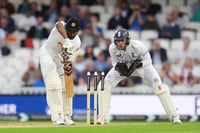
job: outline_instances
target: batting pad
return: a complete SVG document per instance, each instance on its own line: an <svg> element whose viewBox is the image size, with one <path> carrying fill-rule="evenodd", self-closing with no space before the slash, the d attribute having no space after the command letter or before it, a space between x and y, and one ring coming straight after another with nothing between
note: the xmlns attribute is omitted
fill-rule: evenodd
<svg viewBox="0 0 200 133"><path fill-rule="evenodd" d="M61 76L60 78L62 82L62 94L63 108L64 116L72 116L72 105L73 99L71 98L67 98L66 95L65 83L64 76Z"/></svg>
<svg viewBox="0 0 200 133"><path fill-rule="evenodd" d="M46 75L45 80L46 85L46 89L47 95L46 93L47 98L47 102L51 112L51 119L52 121L56 121L56 120L64 117L63 110L62 94L62 90L61 81L56 71L55 71L53 72L52 72Z"/></svg>
<svg viewBox="0 0 200 133"><path fill-rule="evenodd" d="M178 114L176 109L172 101L169 90L168 86L167 86L163 84L161 85L157 85L155 88L155 94L159 97L160 101L164 108L167 114L170 121L172 121L175 117L179 119L179 114Z"/></svg>

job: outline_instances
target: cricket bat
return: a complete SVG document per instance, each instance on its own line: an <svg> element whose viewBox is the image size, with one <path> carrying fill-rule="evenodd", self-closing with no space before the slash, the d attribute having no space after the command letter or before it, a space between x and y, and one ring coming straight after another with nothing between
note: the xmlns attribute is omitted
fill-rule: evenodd
<svg viewBox="0 0 200 133"><path fill-rule="evenodd" d="M66 94L67 98L70 98L74 96L74 90L73 77L73 73L72 72L70 73L66 73L65 71L64 76L65 84ZM72 62L70 61L68 61L67 64L72 64Z"/></svg>

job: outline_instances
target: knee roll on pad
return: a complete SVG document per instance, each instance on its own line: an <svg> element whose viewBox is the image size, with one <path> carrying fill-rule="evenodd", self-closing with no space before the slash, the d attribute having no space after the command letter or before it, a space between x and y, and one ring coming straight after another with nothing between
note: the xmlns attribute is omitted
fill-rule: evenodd
<svg viewBox="0 0 200 133"><path fill-rule="evenodd" d="M156 85L154 89L156 90L154 91L156 95L157 95L160 100L160 101L164 108L167 114L170 121L172 121L175 117L179 119L179 115L176 109L176 107L175 107L171 98L168 86L164 84L160 84L162 85Z"/></svg>
<svg viewBox="0 0 200 133"><path fill-rule="evenodd" d="M65 81L64 76L60 76L61 83L62 87L62 92L66 94L65 83Z"/></svg>
<svg viewBox="0 0 200 133"><path fill-rule="evenodd" d="M45 79L46 88L51 90L52 89L62 88L61 87L62 84L58 74L56 70L51 72L50 72L45 76L44 81Z"/></svg>
<svg viewBox="0 0 200 133"><path fill-rule="evenodd" d="M47 93L46 96L47 94L47 101L49 108L50 106L51 113L51 117L52 121L54 121L58 119L60 118L58 117L64 117L63 110L62 92L62 84L60 79L56 71L57 70L53 71L47 74L44 79L45 81Z"/></svg>

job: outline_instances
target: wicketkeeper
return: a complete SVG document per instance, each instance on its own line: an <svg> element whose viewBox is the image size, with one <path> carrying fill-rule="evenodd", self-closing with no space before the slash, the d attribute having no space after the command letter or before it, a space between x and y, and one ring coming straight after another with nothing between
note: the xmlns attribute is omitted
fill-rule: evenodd
<svg viewBox="0 0 200 133"><path fill-rule="evenodd" d="M114 43L111 44L109 48L110 55L112 60L113 67L108 73L105 78L104 84L105 88L104 95L104 102L102 105L101 100L99 100L99 108L101 108L103 104L104 123L109 123L109 111L110 105L111 89L115 87L120 81L127 77L134 76L138 76L142 78L151 84L154 90L154 92L158 97L164 108L167 114L170 121L175 124L180 124L181 122L175 106L174 105L171 98L170 93L168 86L162 83L158 73L157 72L154 67L153 67L151 58L147 48L145 46L141 41L131 39L129 35L129 32L125 29L120 29L115 32L114 37ZM100 82L98 88L99 91L101 87L101 83ZM99 116L98 123L102 121ZM99 114L101 114L102 109L99 109Z"/></svg>
<svg viewBox="0 0 200 133"><path fill-rule="evenodd" d="M80 24L78 19L74 18L69 18L66 23L64 21L60 21L56 23L49 36L48 39L43 45L40 49L40 61L42 73L45 82L46 88L46 95L47 103L50 109L51 113L51 119L54 124L60 125L64 125L66 124L71 125L75 124L71 118L72 114L73 86L72 73L72 69L71 58L76 51L80 48L81 44L80 37L79 39L78 33ZM68 90L66 95L66 90L70 89Z"/></svg>

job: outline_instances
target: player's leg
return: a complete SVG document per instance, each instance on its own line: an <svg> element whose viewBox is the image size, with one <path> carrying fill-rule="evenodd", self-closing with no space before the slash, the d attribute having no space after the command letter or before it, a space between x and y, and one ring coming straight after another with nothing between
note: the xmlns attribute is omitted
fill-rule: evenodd
<svg viewBox="0 0 200 133"><path fill-rule="evenodd" d="M71 119L73 111L73 106L72 108L73 103L73 99L71 98L67 98L66 95L65 83L64 78L63 76L60 77L62 81L62 95L63 105L63 109L64 115L65 123L69 125L73 125L75 124L73 120Z"/></svg>
<svg viewBox="0 0 200 133"><path fill-rule="evenodd" d="M50 72L47 74L46 75L44 79L45 80L46 90L46 96L48 105L50 108L52 119L52 120L55 124L62 125L64 124L64 118L63 109L62 94L62 90L61 81L56 71L57 70Z"/></svg>
<svg viewBox="0 0 200 133"><path fill-rule="evenodd" d="M167 85L163 84L162 83L160 77L157 72L154 68L153 66L149 66L144 68L144 80L146 80L151 83L154 89L154 92L158 97L160 101L168 116L169 120L173 123L179 123L177 124L181 123L178 112L177 111L176 107L175 107L171 98L169 89Z"/></svg>
<svg viewBox="0 0 200 133"><path fill-rule="evenodd" d="M63 108L62 95L62 88L61 81L56 70L56 66L51 57L45 49L41 49L40 58L40 62L42 73L45 83L46 91L46 95L47 103L50 109L51 113L51 120L56 124L60 125L64 124Z"/></svg>
<svg viewBox="0 0 200 133"><path fill-rule="evenodd" d="M181 122L179 116L179 115L176 108L173 103L171 98L168 86L164 84L158 84L154 86L154 90L155 94L159 97L160 101L162 104L165 110L168 115L169 120L173 123L176 124L180 124Z"/></svg>
<svg viewBox="0 0 200 133"><path fill-rule="evenodd" d="M121 77L118 72L113 69L115 68L112 68L107 74L104 81L104 87L103 104L101 98L102 98L101 95L101 82L98 83L98 110L99 114L98 118L99 116L97 123L101 124L101 120L100 116L102 112L101 112L103 109L104 119L104 123L109 123L110 121L110 114L109 109L110 111L111 94L111 89L115 87L121 80L125 78L126 77Z"/></svg>

